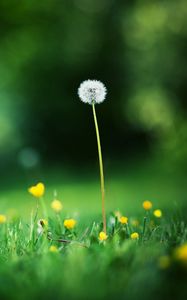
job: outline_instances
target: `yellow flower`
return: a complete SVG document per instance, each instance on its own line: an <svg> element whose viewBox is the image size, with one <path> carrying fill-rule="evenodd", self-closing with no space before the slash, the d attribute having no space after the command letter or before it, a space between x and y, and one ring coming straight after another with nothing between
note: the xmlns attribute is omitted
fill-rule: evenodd
<svg viewBox="0 0 187 300"><path fill-rule="evenodd" d="M105 232L101 231L99 234L99 240L101 241L105 241L108 237Z"/></svg>
<svg viewBox="0 0 187 300"><path fill-rule="evenodd" d="M128 224L128 218L124 216L120 217L119 221L120 221L121 224Z"/></svg>
<svg viewBox="0 0 187 300"><path fill-rule="evenodd" d="M174 255L176 259L177 260L185 264L187 264L187 243L184 244L178 247L175 251L175 255Z"/></svg>
<svg viewBox="0 0 187 300"><path fill-rule="evenodd" d="M38 183L37 185L33 186L28 189L29 193L33 195L34 197L39 198L43 196L45 191L45 187L43 183Z"/></svg>
<svg viewBox="0 0 187 300"><path fill-rule="evenodd" d="M5 215L0 215L0 224L1 224L5 223L7 219Z"/></svg>
<svg viewBox="0 0 187 300"><path fill-rule="evenodd" d="M63 205L62 205L61 201L60 201L56 199L52 201L51 206L53 210L57 213L58 213L63 209Z"/></svg>
<svg viewBox="0 0 187 300"><path fill-rule="evenodd" d="M65 220L64 221L64 227L68 229L73 229L74 228L76 224L76 220L72 219L67 219Z"/></svg>
<svg viewBox="0 0 187 300"><path fill-rule="evenodd" d="M49 249L49 251L54 253L58 252L58 248L54 245L51 245Z"/></svg>
<svg viewBox="0 0 187 300"><path fill-rule="evenodd" d="M160 269L167 269L170 265L171 261L169 256L165 255L163 256L161 256L158 261L158 265Z"/></svg>
<svg viewBox="0 0 187 300"><path fill-rule="evenodd" d="M134 240L139 239L139 234L137 232L133 232L135 233L132 233L130 237L132 237L130 238Z"/></svg>
<svg viewBox="0 0 187 300"><path fill-rule="evenodd" d="M159 209L156 210L155 209L153 213L155 217L160 218L162 217L162 211Z"/></svg>
<svg viewBox="0 0 187 300"><path fill-rule="evenodd" d="M152 202L148 200L144 201L142 205L145 210L150 210L152 207Z"/></svg>

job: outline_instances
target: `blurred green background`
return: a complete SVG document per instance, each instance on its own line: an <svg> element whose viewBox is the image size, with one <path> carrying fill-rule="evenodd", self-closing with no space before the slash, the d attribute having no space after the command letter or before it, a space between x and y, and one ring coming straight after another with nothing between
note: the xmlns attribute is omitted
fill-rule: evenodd
<svg viewBox="0 0 187 300"><path fill-rule="evenodd" d="M77 0L61 1L57 0L33 1L0 0L0 177L0 211L5 212L8 208L17 206L23 211L33 203L27 194L27 187L42 179L47 185L47 200L51 202L55 188L67 209L88 213L96 213L100 207L99 196L99 184L96 140L91 108L78 100L77 91L80 83L87 79L97 79L102 81L108 89L107 101L96 107L97 111L102 141L106 175L106 188L108 200L108 209L123 208L130 212L140 202L146 198L150 198L161 206L186 201L187 117L187 86L187 4L185 0L146 1L98 0Z"/></svg>

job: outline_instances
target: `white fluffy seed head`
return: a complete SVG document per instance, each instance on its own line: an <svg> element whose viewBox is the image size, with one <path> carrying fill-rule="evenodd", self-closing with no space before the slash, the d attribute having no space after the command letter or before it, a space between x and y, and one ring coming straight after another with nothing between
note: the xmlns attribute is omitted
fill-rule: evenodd
<svg viewBox="0 0 187 300"><path fill-rule="evenodd" d="M106 88L102 82L95 80L87 80L83 82L82 82L78 90L78 95L82 102L90 104L97 103L97 104L102 103L105 99L107 92Z"/></svg>

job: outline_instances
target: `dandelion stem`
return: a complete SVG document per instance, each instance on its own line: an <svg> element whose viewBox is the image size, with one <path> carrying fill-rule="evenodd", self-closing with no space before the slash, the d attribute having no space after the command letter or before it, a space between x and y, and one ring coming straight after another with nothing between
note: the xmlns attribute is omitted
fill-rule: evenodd
<svg viewBox="0 0 187 300"><path fill-rule="evenodd" d="M95 108L95 106L94 101L92 104L94 120L96 132L97 141L98 149L99 160L100 172L101 189L102 201L102 210L103 226L103 230L106 234L106 220L105 203L105 192L104 179L103 162L102 157L102 153L100 139L98 124L97 119Z"/></svg>

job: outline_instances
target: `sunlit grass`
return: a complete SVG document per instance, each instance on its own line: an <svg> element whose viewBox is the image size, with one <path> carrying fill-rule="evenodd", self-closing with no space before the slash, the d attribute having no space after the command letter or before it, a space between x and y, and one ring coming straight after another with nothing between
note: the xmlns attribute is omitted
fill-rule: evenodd
<svg viewBox="0 0 187 300"><path fill-rule="evenodd" d="M134 166L130 170L129 166L122 165L121 167L113 165L107 166L106 188L107 212L121 209L126 214L132 215L142 211L141 203L145 200L150 200L154 202L155 209L161 206L167 210L176 210L185 202L186 196L186 191L185 178L174 173L170 173L162 169L158 170L156 165L145 164ZM97 177L97 170L94 175L88 171L83 171L78 174L74 171L63 172L59 169L48 169L39 179L43 181L46 186L45 201L49 208L51 201L55 198L54 194L57 193L57 198L61 200L65 211L69 214L77 214L81 218L92 217L96 215L100 215L101 208L98 200L100 196L100 190L99 181ZM0 208L1 212L7 212L15 208L24 218L29 218L31 209L35 206L35 202L27 191L29 186L36 183L38 179L26 181L25 178L21 184L15 178L10 185L4 185L1 190L0 195Z"/></svg>
<svg viewBox="0 0 187 300"><path fill-rule="evenodd" d="M142 299L154 299L155 291L159 291L166 300L165 293L170 293L172 288L176 289L175 284L171 284L171 278L177 285L177 295L184 295L186 282L183 278L186 273L186 242L187 238L186 217L182 209L185 205L185 178L174 173L158 169L156 164L135 165L130 168L124 164L120 167L108 164L107 169L106 188L107 210L107 235L103 232L101 211L99 203L100 189L98 178L95 174L82 170L82 172L63 170L59 168L45 170L43 182L41 175L38 180L45 183L45 196L43 191L30 190L32 195L28 193L28 188L37 183L37 179L20 181L19 175L0 188L0 277L4 279L0 284L1 297L7 299L61 299L65 297L72 299L84 299L88 294L90 299L98 299L123 298L136 300L140 293ZM46 203L49 218L39 221L40 218L44 218L43 206L41 201L43 196ZM159 209L162 214L154 214L154 209ZM62 205L57 202L51 204L54 199L58 199ZM37 214L37 200L39 204L39 214ZM164 293L161 287L164 283ZM143 204L145 200L151 201ZM6 285L11 286L9 290ZM16 290L16 294L11 291Z"/></svg>

